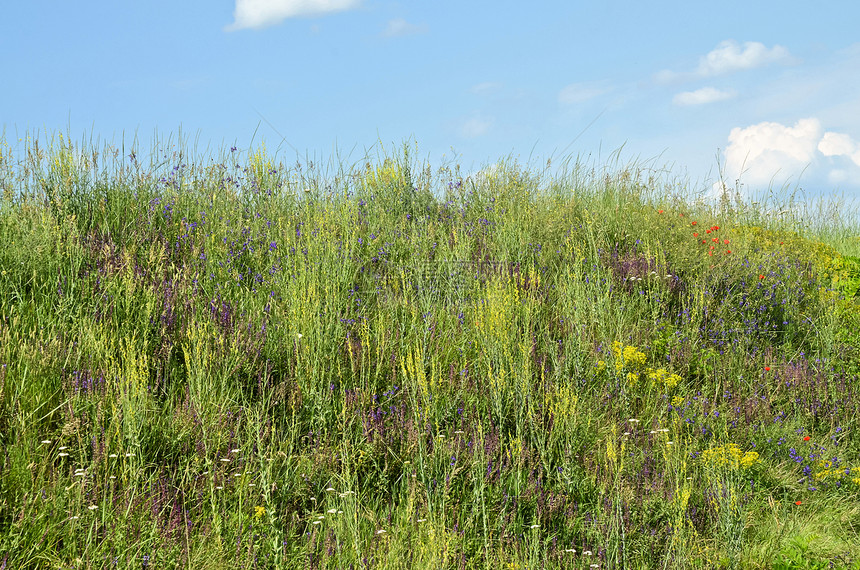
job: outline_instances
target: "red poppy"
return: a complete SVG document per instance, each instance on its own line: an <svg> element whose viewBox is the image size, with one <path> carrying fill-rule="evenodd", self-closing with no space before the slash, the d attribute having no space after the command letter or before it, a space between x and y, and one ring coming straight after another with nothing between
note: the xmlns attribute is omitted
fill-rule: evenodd
<svg viewBox="0 0 860 570"><path fill-rule="evenodd" d="M765 371L769 371L768 372L770 371L770 367L765 367Z"/></svg>
<svg viewBox="0 0 860 570"><path fill-rule="evenodd" d="M727 252L727 254L731 254L731 250L727 250L726 254Z"/></svg>
<svg viewBox="0 0 860 570"><path fill-rule="evenodd" d="M693 226L697 225L697 222L695 221L693 221L691 225L693 225Z"/></svg>
<svg viewBox="0 0 860 570"><path fill-rule="evenodd" d="M762 274L760 274L759 277L759 279L763 279L766 277Z"/></svg>
<svg viewBox="0 0 860 570"><path fill-rule="evenodd" d="M810 436L806 436L802 439L805 441L809 441L811 439Z"/></svg>
<svg viewBox="0 0 860 570"><path fill-rule="evenodd" d="M660 214L664 213L664 210L660 209L662 210L658 210L659 215Z"/></svg>
<svg viewBox="0 0 860 570"><path fill-rule="evenodd" d="M795 502L795 505L799 505L798 506L802 504L802 501L799 500Z"/></svg>
<svg viewBox="0 0 860 570"><path fill-rule="evenodd" d="M694 237L698 237L700 235L696 232L694 232L693 235Z"/></svg>
<svg viewBox="0 0 860 570"><path fill-rule="evenodd" d="M728 239L725 239L724 242L725 245L728 245L730 243Z"/></svg>

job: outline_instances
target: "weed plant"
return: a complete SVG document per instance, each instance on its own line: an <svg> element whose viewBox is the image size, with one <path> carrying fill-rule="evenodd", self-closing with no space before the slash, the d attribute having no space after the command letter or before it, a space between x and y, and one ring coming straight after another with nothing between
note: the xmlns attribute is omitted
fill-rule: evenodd
<svg viewBox="0 0 860 570"><path fill-rule="evenodd" d="M832 207L811 215L783 204L760 208L728 194L718 205L687 197L676 183L636 163L610 170L568 161L552 175L506 160L474 176L417 162L412 149L352 165L281 164L262 147L244 153L233 147L216 158L196 158L179 142L154 146L147 161L135 149L85 148L57 135L47 149L28 143L18 156L0 140L0 444L0 569L15 568L743 568L860 567L860 229Z"/></svg>

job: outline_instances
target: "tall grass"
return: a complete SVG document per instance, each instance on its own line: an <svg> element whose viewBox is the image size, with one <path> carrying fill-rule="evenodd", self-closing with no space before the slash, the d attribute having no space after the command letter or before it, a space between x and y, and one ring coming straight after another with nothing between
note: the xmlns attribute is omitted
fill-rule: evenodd
<svg viewBox="0 0 860 570"><path fill-rule="evenodd" d="M0 568L520 568L859 567L860 521L860 230L834 209L800 213L788 203L762 208L731 196L713 205L685 195L682 185L637 164L600 169L570 160L554 173L530 171L507 159L473 177L418 162L407 144L399 154L322 169L309 162L283 165L261 147L245 153L233 148L216 158L196 158L179 143L153 147L147 165L136 149L86 148L58 135L47 149L28 144L18 155L0 140L0 441Z"/></svg>

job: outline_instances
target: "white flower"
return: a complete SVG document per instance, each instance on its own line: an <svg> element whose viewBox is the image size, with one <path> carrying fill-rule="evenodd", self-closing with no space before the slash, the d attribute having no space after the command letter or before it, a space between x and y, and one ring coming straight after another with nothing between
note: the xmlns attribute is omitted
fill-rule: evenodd
<svg viewBox="0 0 860 570"><path fill-rule="evenodd" d="M98 506L96 505L91 505L87 508L90 510L94 510L98 509Z"/></svg>
<svg viewBox="0 0 860 570"><path fill-rule="evenodd" d="M376 532L377 536L378 535L386 533L387 532L383 529L381 529Z"/></svg>
<svg viewBox="0 0 860 570"><path fill-rule="evenodd" d="M42 440L41 443L44 444L48 444L52 443L51 440Z"/></svg>

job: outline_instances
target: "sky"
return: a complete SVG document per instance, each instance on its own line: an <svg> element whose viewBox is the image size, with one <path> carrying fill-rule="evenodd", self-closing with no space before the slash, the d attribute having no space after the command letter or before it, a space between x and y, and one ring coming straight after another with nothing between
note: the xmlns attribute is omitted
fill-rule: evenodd
<svg viewBox="0 0 860 570"><path fill-rule="evenodd" d="M0 19L0 133L12 147L27 135L46 139L58 132L115 143L138 140L141 148L178 133L203 153L234 146L247 150L265 141L268 151L289 163L298 159L358 161L367 155L389 154L411 140L421 158L434 166L459 163L467 173L506 159L517 159L521 165L559 164L566 156L603 166L615 159L671 172L694 187L713 190L721 179L747 196L800 192L802 196L838 195L860 204L860 41L856 33L860 4L846 0L818 3L783 0L692 2L494 0L414 2L373 0L174 0L61 2L57 0L9 0Z"/></svg>

